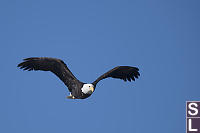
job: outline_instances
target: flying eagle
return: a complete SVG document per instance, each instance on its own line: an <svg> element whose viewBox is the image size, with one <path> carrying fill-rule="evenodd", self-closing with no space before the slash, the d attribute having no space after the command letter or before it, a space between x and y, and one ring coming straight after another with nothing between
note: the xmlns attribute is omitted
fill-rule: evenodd
<svg viewBox="0 0 200 133"><path fill-rule="evenodd" d="M125 81L129 81L134 80L140 76L139 70L137 67L125 66L118 66L105 73L99 77L92 83L84 83L78 80L69 69L65 63L62 60L54 58L40 57L30 57L32 58L27 58L23 60L25 61L17 65L21 69L31 71L31 70L35 70L50 71L52 72L60 78L68 88L70 92L70 95L66 97L70 99L84 99L90 96L94 91L98 82L103 79L111 77L121 79Z"/></svg>

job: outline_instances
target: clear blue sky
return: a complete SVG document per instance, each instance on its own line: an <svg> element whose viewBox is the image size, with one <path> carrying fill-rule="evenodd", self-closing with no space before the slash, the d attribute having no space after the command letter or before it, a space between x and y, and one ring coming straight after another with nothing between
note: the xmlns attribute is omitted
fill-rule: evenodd
<svg viewBox="0 0 200 133"><path fill-rule="evenodd" d="M91 0L55 0L1 0L0 3L0 58L1 62L0 77L1 81L0 94L0 133L78 133L82 132L93 133L164 133L181 133L185 132L185 104L186 100L200 100L200 85L199 81L200 69L200 64L199 60L200 54L200 1L198 0L129 0L103 0L99 1ZM92 96L84 100L70 100L65 98L68 94L68 90L65 86L56 76L49 72L24 72L16 67L24 57L54 57L62 59L69 67L76 77L82 81L89 83L108 70L118 65L125 65L136 66L140 68L141 76L136 82L128 83L115 79L107 79L100 82Z"/></svg>

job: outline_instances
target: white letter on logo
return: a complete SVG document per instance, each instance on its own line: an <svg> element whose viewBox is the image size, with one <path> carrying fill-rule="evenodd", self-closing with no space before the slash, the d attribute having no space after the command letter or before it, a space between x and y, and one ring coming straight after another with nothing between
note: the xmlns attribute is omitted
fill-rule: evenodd
<svg viewBox="0 0 200 133"><path fill-rule="evenodd" d="M198 129L192 129L192 121L193 120L189 119L189 131L198 131Z"/></svg>
<svg viewBox="0 0 200 133"><path fill-rule="evenodd" d="M190 115L194 116L198 114L198 109L197 108L198 107L197 103L191 103L188 105L189 106L189 109L190 109L188 112ZM193 110L194 111L194 113L191 112L190 110ZM192 107L193 104L195 107ZM196 108L195 107L196 107Z"/></svg>

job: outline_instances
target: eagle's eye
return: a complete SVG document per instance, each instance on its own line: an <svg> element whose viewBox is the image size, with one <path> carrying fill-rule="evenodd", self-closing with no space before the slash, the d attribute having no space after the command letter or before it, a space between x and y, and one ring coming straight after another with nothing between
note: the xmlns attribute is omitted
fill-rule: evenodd
<svg viewBox="0 0 200 133"><path fill-rule="evenodd" d="M89 85L89 87L90 87L90 86Z"/></svg>

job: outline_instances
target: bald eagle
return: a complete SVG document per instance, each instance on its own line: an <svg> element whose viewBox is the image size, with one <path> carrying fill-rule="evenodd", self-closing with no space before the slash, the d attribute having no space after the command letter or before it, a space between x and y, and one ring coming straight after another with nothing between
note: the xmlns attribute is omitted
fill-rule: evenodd
<svg viewBox="0 0 200 133"><path fill-rule="evenodd" d="M22 63L18 64L18 67L21 69L31 71L31 70L35 70L50 71L60 78L68 88L70 92L70 95L66 97L70 99L84 99L89 97L94 91L98 82L103 79L111 77L121 79L125 81L130 81L134 80L140 76L139 70L137 67L125 66L118 66L110 70L99 77L92 83L84 83L78 80L69 69L65 63L62 60L54 58L42 57L32 57L30 58L26 58Z"/></svg>

